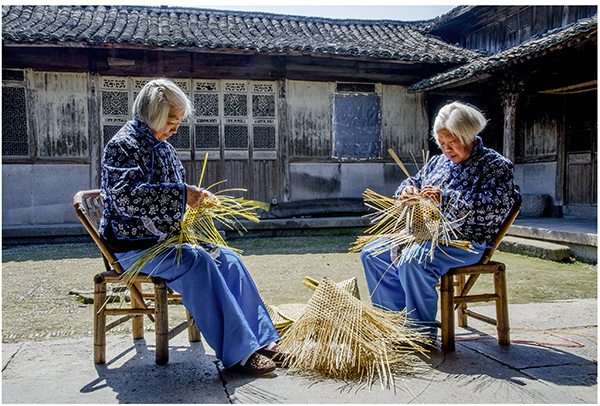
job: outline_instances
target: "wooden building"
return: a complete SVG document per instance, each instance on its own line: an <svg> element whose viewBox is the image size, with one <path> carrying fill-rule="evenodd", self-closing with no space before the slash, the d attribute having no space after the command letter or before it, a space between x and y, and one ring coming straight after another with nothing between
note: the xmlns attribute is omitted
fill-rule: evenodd
<svg viewBox="0 0 600 406"><path fill-rule="evenodd" d="M516 180L524 194L524 212L534 212L541 209L531 202L533 197L547 196L549 202L546 215L591 218L597 217L597 6L497 6L477 7L469 6L456 9L436 21L429 32L451 43L482 52L484 56L469 63L426 79L410 87L410 92L426 93L431 116L448 99L459 98L470 101L483 108L491 119L492 126L485 133L485 143L503 154L515 163Z"/></svg>
<svg viewBox="0 0 600 406"><path fill-rule="evenodd" d="M77 190L99 187L102 147L131 115L132 102L145 81L155 77L170 77L189 95L195 113L181 125L178 133L169 139L185 164L189 183L197 183L206 154L209 162L203 186L227 179L219 188L245 188L249 198L275 203L320 199L359 198L366 187L390 195L404 176L386 151L391 147L407 164L429 147L430 122L440 104L450 99L470 100L483 106L493 123L484 135L486 144L515 157L518 177L523 193L550 195L556 214L577 197L568 195L569 183L582 178L558 167L579 164L591 176L595 171L595 151L586 159L570 136L593 127L595 137L595 119L570 103L571 95L545 93L592 81L581 63L595 63L596 24L591 7L560 7L578 12L575 26L568 17L516 38L516 43L506 36L499 49L487 49L499 55L528 41L541 41L560 33L560 43L500 62L480 50L487 42L498 43L489 7L460 7L435 20L420 22L346 20L182 8L130 6L3 6L2 24L3 80L3 227L77 223L70 200ZM529 179L534 174L544 177L553 171L564 179L544 188ZM576 54L587 79L565 65ZM536 85L536 91L520 91L519 75L528 73L528 86ZM532 65L544 67L544 78L532 73ZM564 63L555 72L548 62L559 59ZM567 114L586 115L584 120L564 119ZM503 131L505 120L514 127L512 135ZM517 97L505 96L507 88L519 92ZM518 13L528 7L504 7ZM587 198L595 206L595 190ZM596 91L580 96L589 101Z"/></svg>

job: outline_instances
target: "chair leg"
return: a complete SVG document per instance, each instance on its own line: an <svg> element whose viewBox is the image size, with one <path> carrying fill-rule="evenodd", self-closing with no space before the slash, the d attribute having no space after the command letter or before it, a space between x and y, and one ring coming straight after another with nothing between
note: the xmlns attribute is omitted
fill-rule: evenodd
<svg viewBox="0 0 600 406"><path fill-rule="evenodd" d="M458 305L457 314L457 322L458 326L463 327L468 327L468 318L465 312L467 308L467 303L462 303ZM458 290L459 294L464 291L465 283L465 275L457 275L456 278L458 282Z"/></svg>
<svg viewBox="0 0 600 406"><path fill-rule="evenodd" d="M188 330L188 336L189 342L197 342L201 341L201 334L197 326L194 321L194 324L189 327ZM186 308L186 316L188 320L192 317L190 313L189 313Z"/></svg>
<svg viewBox="0 0 600 406"><path fill-rule="evenodd" d="M494 273L494 282L495 292L499 299L496 302L496 307L497 329L499 344L504 345L510 345L510 334L508 310L507 293L505 273L505 269L503 265L502 269Z"/></svg>
<svg viewBox="0 0 600 406"><path fill-rule="evenodd" d="M139 315L132 318L132 327L133 339L140 339L144 338L144 321L142 315ZM132 308L138 309L143 307L139 304L132 296L131 301ZM142 284L136 281L134 284L141 293L142 288Z"/></svg>
<svg viewBox="0 0 600 406"><path fill-rule="evenodd" d="M168 306L167 287L163 278L153 278L155 293L155 306L156 310L155 319L156 341L156 364L161 365L165 365L169 362L168 344L169 346L168 333Z"/></svg>
<svg viewBox="0 0 600 406"><path fill-rule="evenodd" d="M106 361L106 316L104 311L105 303L107 298L106 287L106 283L101 275L96 275L94 283L94 362L97 364L104 364Z"/></svg>
<svg viewBox="0 0 600 406"><path fill-rule="evenodd" d="M454 296L453 275L449 274L444 274L441 278L440 294L441 308L441 327L442 349L445 352L451 352L455 351L454 317Z"/></svg>

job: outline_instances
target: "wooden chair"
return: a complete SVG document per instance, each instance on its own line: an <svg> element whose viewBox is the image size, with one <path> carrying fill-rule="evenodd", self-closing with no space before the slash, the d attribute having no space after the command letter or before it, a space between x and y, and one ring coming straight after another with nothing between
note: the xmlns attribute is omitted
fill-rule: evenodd
<svg viewBox="0 0 600 406"><path fill-rule="evenodd" d="M139 274L128 288L131 294L131 305L127 307L121 305L112 307L107 301L107 287L116 284L124 285L120 279L123 269L97 229L102 215L102 202L99 189L95 190L79 191L74 197L74 207L80 220L101 251L106 271L95 275L94 282L94 361L98 365L106 362L106 332L132 318L133 339L139 339L144 338L143 316L147 315L155 324L156 344L156 364L163 365L167 364L169 359L168 349L169 341L187 328L189 341L196 342L201 340L201 335L190 314L186 311L187 319L169 331L168 312L168 299L181 299L180 295L167 288L165 281L158 277L150 277L144 274ZM153 293L143 293L143 285L152 284ZM121 317L107 324L107 316L121 316ZM147 305L146 300L155 302L153 308Z"/></svg>
<svg viewBox="0 0 600 406"><path fill-rule="evenodd" d="M454 311L457 310L458 325L462 327L468 327L467 317L472 317L497 327L499 345L510 345L509 322L505 270L505 264L490 260L496 248L492 248L485 251L479 263L473 265L453 268L442 277L440 283L441 327L442 350L446 352L455 351ZM471 289L481 274L493 275L494 292L485 294L469 295ZM501 227L495 240L495 247L498 247L501 241L520 211L522 201L519 195L507 218ZM495 301L496 313L496 319L491 318L474 312L467 308L468 303L484 302L487 301Z"/></svg>

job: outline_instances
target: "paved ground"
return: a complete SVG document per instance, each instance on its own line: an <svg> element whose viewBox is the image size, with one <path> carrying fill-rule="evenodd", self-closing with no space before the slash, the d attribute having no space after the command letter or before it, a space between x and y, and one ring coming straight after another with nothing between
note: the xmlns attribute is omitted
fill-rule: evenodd
<svg viewBox="0 0 600 406"><path fill-rule="evenodd" d="M413 358L415 372L411 375L397 375L393 388L381 388L377 383L370 389L357 382L342 382L318 376L309 376L282 369L262 378L249 378L224 370L206 343L189 343L185 333L170 342L170 363L163 367L154 364L154 336L148 331L145 340L132 340L130 334L120 333L108 335L107 364L93 365L93 344L91 336L74 334L66 338L39 333L45 339L10 337L2 346L2 403L96 403L296 403L377 403L498 404L597 403L597 298L549 302L556 294L548 291L548 303L509 304L512 345L500 347L490 326L474 321L468 329L457 328L457 352L451 353L433 352L430 358ZM31 273L39 266L43 267L33 285L25 283L21 288L11 279L11 291L22 292L16 299L23 306L29 296L36 305L42 293L48 291L48 281L55 280L58 270L67 269L71 261L77 262L77 270L84 265L94 272L95 263L85 253L57 261L31 261L31 252L13 260ZM30 323L37 317L45 317L54 311L32 305L31 309L23 308L23 317L14 319L14 323ZM566 230L581 234L596 234L595 224L582 222L575 231L572 224ZM67 321L63 315L58 318L72 328L76 314L67 309ZM298 268L299 275L286 275L297 283L306 273L306 269ZM333 265L319 257L319 263L335 276ZM482 313L492 315L493 305L479 308ZM3 280L19 270L3 269ZM68 278L72 285L80 275L73 271ZM65 296L63 290L53 286L57 297ZM67 331L62 324L48 327ZM85 324L89 325L90 316L85 314ZM92 280L85 275L85 287ZM3 300L8 300L7 292L3 289Z"/></svg>
<svg viewBox="0 0 600 406"><path fill-rule="evenodd" d="M376 384L370 389L355 382L341 382L316 376L296 375L282 368L263 378L251 378L222 370L211 349L204 343L189 344L186 334L179 335L170 345L170 363L163 367L154 364L153 334L146 333L146 339L133 341L129 335L108 335L107 365L93 365L92 338L72 338L3 344L2 403L293 403L433 403L444 404L463 403L540 404L597 403L597 301L592 299L509 306L513 344L506 347L499 346L490 328L475 321L469 329L458 329L457 352L447 354L435 350L430 358L415 358L416 373L412 376L396 376L394 388L382 388ZM483 306L482 313L493 313L493 306Z"/></svg>

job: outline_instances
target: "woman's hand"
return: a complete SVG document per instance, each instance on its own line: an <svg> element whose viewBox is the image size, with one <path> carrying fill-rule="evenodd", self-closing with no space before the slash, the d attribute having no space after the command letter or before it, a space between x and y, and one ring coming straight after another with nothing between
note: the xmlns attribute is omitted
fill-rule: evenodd
<svg viewBox="0 0 600 406"><path fill-rule="evenodd" d="M407 187L403 189L400 195L399 197L398 195L398 200L402 202L417 199L416 196L420 194L420 190L417 187L413 186L407 186Z"/></svg>
<svg viewBox="0 0 600 406"><path fill-rule="evenodd" d="M201 189L196 186L186 184L186 204L193 208L199 207L203 205L207 205L215 207L220 205L220 202L216 196L212 193L204 189Z"/></svg>
<svg viewBox="0 0 600 406"><path fill-rule="evenodd" d="M435 186L424 186L420 192L421 196L422 196L435 202L439 205L441 204L442 196L443 193L441 189Z"/></svg>

